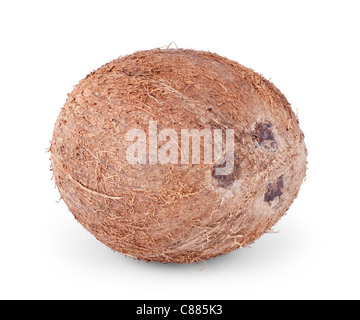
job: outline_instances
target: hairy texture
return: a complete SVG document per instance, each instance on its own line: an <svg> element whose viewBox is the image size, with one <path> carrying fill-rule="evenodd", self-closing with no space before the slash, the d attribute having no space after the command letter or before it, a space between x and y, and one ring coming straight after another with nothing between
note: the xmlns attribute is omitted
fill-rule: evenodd
<svg viewBox="0 0 360 320"><path fill-rule="evenodd" d="M271 83L255 72L235 62L210 52L176 49L154 49L118 58L91 73L77 85L69 95L56 123L50 149L53 174L62 198L79 223L107 246L128 256L148 261L190 263L224 254L251 243L269 230L286 212L297 195L305 175L307 153L302 132L297 119L284 95ZM180 129L235 129L235 161L233 173L228 176L216 176L213 164L129 164L124 156L130 143L125 140L125 133L132 128L143 129L148 136L148 121L157 121L158 128L171 128L180 133Z"/></svg>

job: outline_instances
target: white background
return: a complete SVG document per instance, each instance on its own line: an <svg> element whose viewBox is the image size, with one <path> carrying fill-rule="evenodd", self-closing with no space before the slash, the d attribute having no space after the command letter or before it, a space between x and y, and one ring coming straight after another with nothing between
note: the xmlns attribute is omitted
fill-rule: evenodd
<svg viewBox="0 0 360 320"><path fill-rule="evenodd" d="M359 299L360 271L359 140L360 92L359 1L184 1L1 1L0 8L0 144L0 200L0 298L5 299ZM249 247L209 261L205 264L179 265L138 262L112 251L98 241L77 223L63 202L57 203L59 196L51 177L48 149L54 124L68 92L91 71L119 56L140 50L166 46L174 41L179 47L213 51L252 68L272 81L286 96L299 116L309 153L307 178L302 187L298 198L286 215L274 228L277 233L266 234Z"/></svg>

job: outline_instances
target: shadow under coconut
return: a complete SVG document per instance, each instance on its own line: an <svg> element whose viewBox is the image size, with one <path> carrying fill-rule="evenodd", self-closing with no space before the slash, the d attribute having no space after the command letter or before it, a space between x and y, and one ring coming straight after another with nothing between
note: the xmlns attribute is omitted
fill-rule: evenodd
<svg viewBox="0 0 360 320"><path fill-rule="evenodd" d="M230 253L211 258L205 261L194 262L190 264L172 263L162 263L153 261L147 262L143 260L139 260L126 256L122 255L128 263L137 264L140 268L144 268L156 271L162 270L173 271L186 271L191 270L200 271L204 271L209 268L216 270L226 268L230 265L237 265L241 262L242 258L241 251L247 248L241 248Z"/></svg>
<svg viewBox="0 0 360 320"><path fill-rule="evenodd" d="M170 272L175 271L182 271L186 272L190 270L199 271L205 271L210 268L212 271L221 270L230 266L236 266L238 267L241 262L242 258L242 251L249 248L239 248L233 252L215 257L209 259L204 261L194 262L190 264L174 263L162 263L153 261L149 262L142 260L138 260L124 255L118 254L124 257L126 262L131 264L135 264L142 269L157 271L161 270L163 271L165 270Z"/></svg>

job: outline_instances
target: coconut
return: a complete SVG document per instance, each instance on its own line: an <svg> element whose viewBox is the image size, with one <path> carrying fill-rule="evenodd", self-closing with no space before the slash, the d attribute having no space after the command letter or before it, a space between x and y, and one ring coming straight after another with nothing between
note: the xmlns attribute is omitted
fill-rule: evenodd
<svg viewBox="0 0 360 320"><path fill-rule="evenodd" d="M287 211L298 193L305 176L307 152L298 120L285 97L273 84L254 71L226 58L210 52L179 49L155 49L139 52L113 60L86 76L69 95L56 122L50 149L52 169L56 184L62 198L78 222L100 241L112 249L137 259L160 262L191 263L221 255L252 243L271 228ZM212 143L205 153L208 140L203 133L207 133ZM193 155L200 149L200 156Z"/></svg>

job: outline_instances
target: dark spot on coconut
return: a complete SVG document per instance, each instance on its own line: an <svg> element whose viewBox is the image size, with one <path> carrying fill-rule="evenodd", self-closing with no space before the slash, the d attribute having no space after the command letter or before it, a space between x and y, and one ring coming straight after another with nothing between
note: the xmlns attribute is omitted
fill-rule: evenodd
<svg viewBox="0 0 360 320"><path fill-rule="evenodd" d="M239 161L235 161L237 160L235 159L234 167L231 173L227 175L217 175L216 172L216 168L222 168L226 167L226 163L223 165L215 165L212 169L212 175L218 183L219 187L223 188L227 188L233 184L236 179L237 181L239 175L240 167Z"/></svg>
<svg viewBox="0 0 360 320"><path fill-rule="evenodd" d="M257 123L255 129L255 136L259 143L263 142L265 140L275 140L273 134L271 130L272 125L269 123Z"/></svg>
<svg viewBox="0 0 360 320"><path fill-rule="evenodd" d="M274 135L272 131L272 125L269 123L257 123L255 127L255 130L253 134L254 139L257 141L260 146L268 150L275 150L277 146L276 141Z"/></svg>
<svg viewBox="0 0 360 320"><path fill-rule="evenodd" d="M282 190L284 186L283 180L283 176L280 176L276 182L274 183L270 183L268 186L267 192L265 193L264 200L266 202L270 202L276 198L277 197L282 195Z"/></svg>

